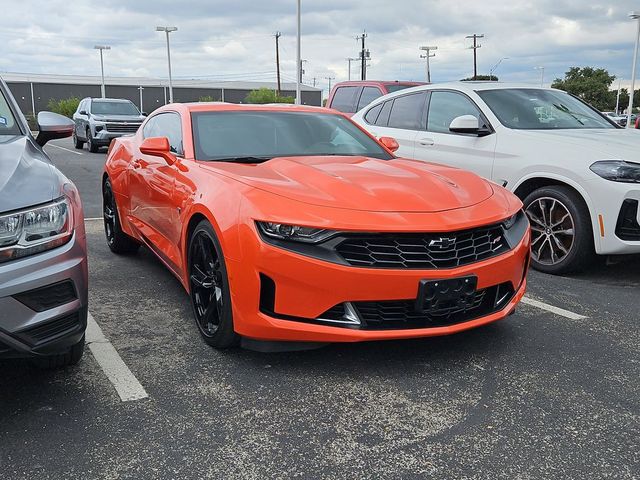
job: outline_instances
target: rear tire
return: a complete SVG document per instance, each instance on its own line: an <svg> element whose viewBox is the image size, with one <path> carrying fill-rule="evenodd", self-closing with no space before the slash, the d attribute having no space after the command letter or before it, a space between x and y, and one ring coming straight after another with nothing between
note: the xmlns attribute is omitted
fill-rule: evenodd
<svg viewBox="0 0 640 480"><path fill-rule="evenodd" d="M194 316L201 335L205 342L211 346L220 349L232 347L239 343L239 337L234 330L230 290L227 271L221 246L212 227L208 222L203 220L196 227L189 240L188 259L189 291Z"/></svg>
<svg viewBox="0 0 640 480"><path fill-rule="evenodd" d="M71 346L67 352L61 354L42 357L32 359L32 363L39 368L50 370L62 368L75 365L80 361L83 355L85 346L85 338L84 334L79 342Z"/></svg>
<svg viewBox="0 0 640 480"><path fill-rule="evenodd" d="M122 230L115 198L109 178L106 178L103 184L103 213L105 233L108 246L113 253L124 255L136 253L140 247L140 244Z"/></svg>
<svg viewBox="0 0 640 480"><path fill-rule="evenodd" d="M561 186L550 186L537 189L526 197L524 201L525 209L530 221L532 232L532 266L537 270L551 274L563 274L579 272L583 270L593 262L595 255L593 232L589 210L581 196L569 187Z"/></svg>
<svg viewBox="0 0 640 480"><path fill-rule="evenodd" d="M95 141L92 136L90 129L87 129L86 137L87 139L87 146L90 152L92 153L96 153L99 151L99 147L95 142Z"/></svg>
<svg viewBox="0 0 640 480"><path fill-rule="evenodd" d="M83 149L84 143L84 142L78 139L75 129L74 128L73 136L72 141L73 139L74 146L75 148L80 150Z"/></svg>

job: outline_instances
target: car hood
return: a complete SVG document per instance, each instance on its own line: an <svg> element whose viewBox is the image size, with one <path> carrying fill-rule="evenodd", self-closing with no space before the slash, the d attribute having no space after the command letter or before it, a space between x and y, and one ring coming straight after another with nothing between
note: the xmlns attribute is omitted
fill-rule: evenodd
<svg viewBox="0 0 640 480"><path fill-rule="evenodd" d="M59 178L50 162L34 144L25 136L4 137L0 135L0 212L4 212L16 210L47 202L53 200L60 192Z"/></svg>
<svg viewBox="0 0 640 480"><path fill-rule="evenodd" d="M121 122L142 123L146 117L142 116L120 115L97 115L93 114L92 117L95 121L112 122Z"/></svg>
<svg viewBox="0 0 640 480"><path fill-rule="evenodd" d="M436 212L467 207L484 201L493 195L493 190L489 183L472 173L466 171L439 165L404 159L382 160L359 156L313 156L309 157L290 157L276 158L258 165L250 165L216 162L202 163L203 168L211 169L256 188L294 200L314 205L355 210L387 212Z"/></svg>
<svg viewBox="0 0 640 480"><path fill-rule="evenodd" d="M546 142L559 143L569 146L573 149L581 151L586 159L619 159L640 162L640 130L632 129L566 129L562 130L551 130L519 131L521 135L526 136L537 142Z"/></svg>

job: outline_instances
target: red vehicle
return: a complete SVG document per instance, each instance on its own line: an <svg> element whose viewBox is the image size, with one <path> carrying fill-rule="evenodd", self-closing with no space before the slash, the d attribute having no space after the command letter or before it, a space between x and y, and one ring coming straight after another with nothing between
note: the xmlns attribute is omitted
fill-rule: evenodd
<svg viewBox="0 0 640 480"><path fill-rule="evenodd" d="M394 157L392 151L398 146L391 138L375 139L342 114L327 109L295 106L200 104L167 104L148 117L135 136L118 138L110 146L102 183L106 239L113 253L134 253L143 243L175 274L190 296L196 322L205 341L220 349L239 343L254 349L284 349L319 343L395 339L449 334L496 321L512 313L525 291L530 244L529 226L519 199L504 189L463 170Z"/></svg>
<svg viewBox="0 0 640 480"><path fill-rule="evenodd" d="M339 83L333 87L327 100L326 107L334 109L344 113L349 117L376 99L384 95L400 90L412 87L427 84L423 82L376 81L348 81Z"/></svg>

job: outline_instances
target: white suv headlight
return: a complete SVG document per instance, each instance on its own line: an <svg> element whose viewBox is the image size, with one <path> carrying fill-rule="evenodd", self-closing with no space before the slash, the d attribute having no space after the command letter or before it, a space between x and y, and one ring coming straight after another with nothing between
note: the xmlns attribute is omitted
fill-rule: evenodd
<svg viewBox="0 0 640 480"><path fill-rule="evenodd" d="M0 263L34 254L60 246L68 242L73 233L71 204L67 198L62 198L50 203L18 212L0 216Z"/></svg>
<svg viewBox="0 0 640 480"><path fill-rule="evenodd" d="M640 183L640 164L636 163L619 160L606 160L596 162L590 166L590 170L603 178L612 181L626 183Z"/></svg>

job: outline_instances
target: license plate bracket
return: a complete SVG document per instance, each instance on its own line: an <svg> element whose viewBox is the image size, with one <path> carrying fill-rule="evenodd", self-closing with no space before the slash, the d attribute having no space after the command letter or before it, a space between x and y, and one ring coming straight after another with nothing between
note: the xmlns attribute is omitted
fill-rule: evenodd
<svg viewBox="0 0 640 480"><path fill-rule="evenodd" d="M477 287L477 277L471 274L470 276L460 277L450 279L430 280L421 280L419 285L418 294L415 305L416 312L428 313L443 312L454 310L465 310L473 305L475 299Z"/></svg>

